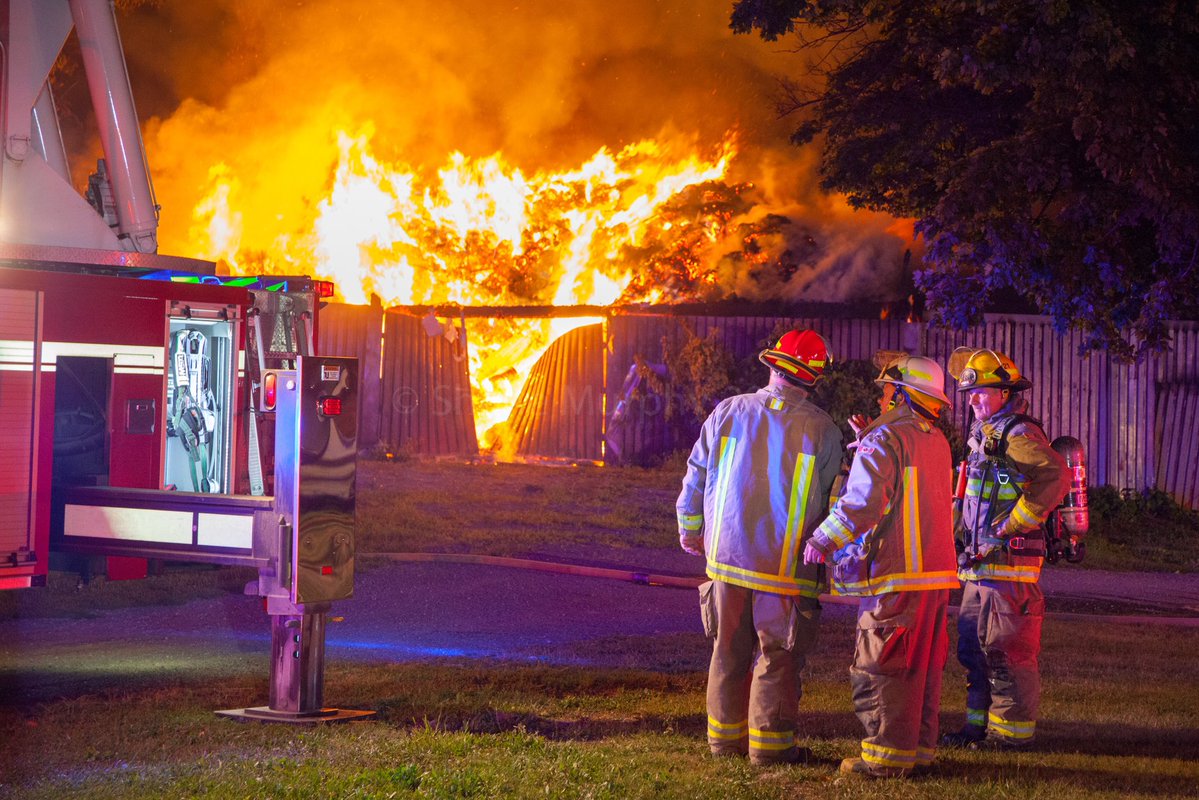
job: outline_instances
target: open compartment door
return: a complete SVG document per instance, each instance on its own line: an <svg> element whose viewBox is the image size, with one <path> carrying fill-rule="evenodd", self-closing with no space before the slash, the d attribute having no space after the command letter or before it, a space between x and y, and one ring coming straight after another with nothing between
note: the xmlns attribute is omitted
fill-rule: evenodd
<svg viewBox="0 0 1199 800"><path fill-rule="evenodd" d="M210 494L231 493L234 465L234 417L236 412L238 355L240 336L239 310L236 306L183 304L174 303L168 318L164 427L165 431L162 488Z"/></svg>

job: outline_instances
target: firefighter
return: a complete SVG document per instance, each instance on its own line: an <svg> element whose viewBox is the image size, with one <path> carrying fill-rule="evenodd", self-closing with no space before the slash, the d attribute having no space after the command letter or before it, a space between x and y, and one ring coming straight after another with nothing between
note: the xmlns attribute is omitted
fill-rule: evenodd
<svg viewBox="0 0 1199 800"><path fill-rule="evenodd" d="M825 512L831 487L843 458L840 431L829 415L810 402L810 392L832 359L826 339L811 330L791 330L758 356L771 370L766 387L721 401L708 417L691 452L677 504L680 544L687 553L705 557L708 580L700 587L701 609L706 635L714 640L707 688L708 740L713 755L747 755L754 765L806 762L811 752L796 745L798 708L802 688L800 674L817 634L820 611L817 567L802 564L803 544Z"/></svg>
<svg viewBox="0 0 1199 800"><path fill-rule="evenodd" d="M880 350L875 353L873 360L874 365L880 369L880 373L875 382L881 386L882 392L877 401L880 413L884 413L893 407L895 399L895 384L881 381L888 367L907 357L908 353L902 351ZM859 437L872 419L863 414L852 414L847 421L855 436Z"/></svg>
<svg viewBox="0 0 1199 800"><path fill-rule="evenodd" d="M1063 458L1052 448L1038 421L1026 415L1027 401L1019 394L1032 386L1009 357L991 349L981 349L970 353L957 376L958 390L967 396L974 418L969 434L965 489L955 523L959 570L964 586L958 623L958 659L967 670L967 710L964 728L941 738L944 745L1005 749L1025 747L1033 740L1040 696L1039 653L1045 599L1038 583L1045 546L1043 526L1049 513L1059 504L1070 487L1070 473Z"/></svg>
<svg viewBox="0 0 1199 800"><path fill-rule="evenodd" d="M865 729L858 756L842 760L840 771L871 777L902 777L931 768L935 756L942 674L949 653L946 620L950 590L957 588L952 523L952 463L948 441L934 423L949 402L944 390L945 374L935 360L908 355L885 367L877 382L893 395L891 407L863 429L844 491L805 547L804 563L833 562L833 592L859 597L857 642L850 672L855 710Z"/></svg>

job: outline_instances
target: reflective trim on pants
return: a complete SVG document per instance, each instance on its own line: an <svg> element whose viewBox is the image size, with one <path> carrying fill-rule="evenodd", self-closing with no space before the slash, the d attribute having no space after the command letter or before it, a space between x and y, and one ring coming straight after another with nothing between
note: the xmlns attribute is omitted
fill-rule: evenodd
<svg viewBox="0 0 1199 800"><path fill-rule="evenodd" d="M818 599L766 593L716 580L701 594L706 619L716 624L707 690L708 738L712 752L744 752L760 760L785 760L794 755L799 700L802 693L801 672L817 635L820 612Z"/></svg>
<svg viewBox="0 0 1199 800"><path fill-rule="evenodd" d="M855 710L867 733L861 744L861 758L873 766L907 770L918 764L932 764L939 733L939 716L942 674L948 656L947 611L949 590L938 590L891 593L862 599L859 605L857 643L850 673Z"/></svg>
<svg viewBox="0 0 1199 800"><path fill-rule="evenodd" d="M1006 738L1027 741L1034 736L1041 690L1039 667L1040 640L1044 613L1044 598L1040 587L1034 583L999 581L985 582L969 581L965 583L958 621L958 659L967 671L967 714L987 712L986 723L990 734Z"/></svg>

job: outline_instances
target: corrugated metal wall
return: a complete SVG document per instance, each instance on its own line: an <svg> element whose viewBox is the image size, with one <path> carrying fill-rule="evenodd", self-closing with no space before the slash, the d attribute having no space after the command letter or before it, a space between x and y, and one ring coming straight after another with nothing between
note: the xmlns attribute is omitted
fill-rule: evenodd
<svg viewBox="0 0 1199 800"><path fill-rule="evenodd" d="M381 439L390 446L418 454L439 456L444 455L475 456L478 452L468 368L466 332L461 328L453 341L424 320L389 311L385 313L382 360Z"/></svg>
<svg viewBox="0 0 1199 800"><path fill-rule="evenodd" d="M534 368L509 420L520 456L634 462L690 444L665 417L665 398L647 392L604 430L604 414L611 420L629 371L638 359L650 365L662 363L664 342L680 345L688 333L702 337L710 334L738 359L754 353L774 331L785 326L813 327L828 337L838 360L870 359L878 349L918 352L945 364L956 346L993 347L1008 352L1035 383L1029 394L1032 413L1044 419L1049 436L1074 435L1087 447L1091 483L1134 489L1160 488L1190 507L1199 507L1199 322L1172 323L1173 349L1136 365L1117 364L1104 356L1078 357L1079 335L1058 336L1045 317L991 314L979 327L963 332L932 329L902 321L768 317L614 315L605 324L580 328L555 343ZM380 442L428 455L473 455L477 453L464 340L430 335L419 318L386 312L378 408ZM378 338L378 310L341 312L331 305L321 314L322 353L358 355L368 376L371 338ZM954 415L964 424L969 412L964 403L956 403ZM364 391L363 416L371 414Z"/></svg>
<svg viewBox="0 0 1199 800"><path fill-rule="evenodd" d="M539 359L526 381L509 417L509 430L517 454L523 457L599 461L603 460L604 378L604 353L603 324L591 324L576 329L558 338Z"/></svg>

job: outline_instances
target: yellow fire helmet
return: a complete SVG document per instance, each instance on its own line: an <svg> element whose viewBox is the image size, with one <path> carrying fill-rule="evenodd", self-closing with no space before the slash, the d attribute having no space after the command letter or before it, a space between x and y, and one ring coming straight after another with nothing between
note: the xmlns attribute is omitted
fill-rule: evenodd
<svg viewBox="0 0 1199 800"><path fill-rule="evenodd" d="M796 329L783 334L774 347L763 350L759 355L759 360L791 382L806 388L812 387L823 375L826 368L833 360L831 350L826 339L814 331L805 329Z"/></svg>
<svg viewBox="0 0 1199 800"><path fill-rule="evenodd" d="M980 349L962 347L955 350L949 361L949 371L957 380L959 392L977 388L1006 388L1012 391L1022 391L1031 387L1031 382L1023 376L1014 361L1001 352L986 348Z"/></svg>

